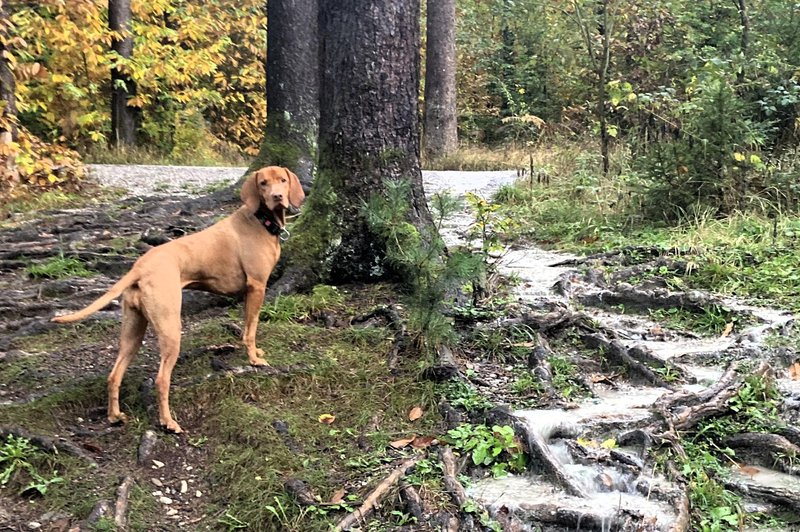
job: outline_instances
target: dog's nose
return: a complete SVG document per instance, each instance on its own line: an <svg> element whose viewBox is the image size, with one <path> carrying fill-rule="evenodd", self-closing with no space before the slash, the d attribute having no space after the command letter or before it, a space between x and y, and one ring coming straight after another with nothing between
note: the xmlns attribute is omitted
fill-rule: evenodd
<svg viewBox="0 0 800 532"><path fill-rule="evenodd" d="M272 197L274 201L278 202L282 201L283 197L283 194L273 194Z"/></svg>

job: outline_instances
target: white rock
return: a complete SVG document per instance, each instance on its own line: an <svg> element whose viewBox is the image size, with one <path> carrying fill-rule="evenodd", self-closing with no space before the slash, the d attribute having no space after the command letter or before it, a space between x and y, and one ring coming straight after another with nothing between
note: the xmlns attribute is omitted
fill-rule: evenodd
<svg viewBox="0 0 800 532"><path fill-rule="evenodd" d="M186 480L181 480L180 485L180 493L186 493L188 490L188 482L187 484Z"/></svg>
<svg viewBox="0 0 800 532"><path fill-rule="evenodd" d="M163 492L159 490L155 490L157 491L153 491L152 494L154 496L159 497L163 495Z"/></svg>
<svg viewBox="0 0 800 532"><path fill-rule="evenodd" d="M202 493L200 490L198 490L195 492L195 496L198 498L202 497L203 494Z"/></svg>
<svg viewBox="0 0 800 532"><path fill-rule="evenodd" d="M178 513L178 510L174 508L169 508L171 509L167 510L166 515L170 516L175 515Z"/></svg>
<svg viewBox="0 0 800 532"><path fill-rule="evenodd" d="M27 523L27 527L32 530L36 530L42 527L42 524L38 522L34 521L30 521L32 522Z"/></svg>
<svg viewBox="0 0 800 532"><path fill-rule="evenodd" d="M171 498L165 496L161 496L159 499L159 502L163 503L161 504L169 505L173 502Z"/></svg>
<svg viewBox="0 0 800 532"><path fill-rule="evenodd" d="M151 478L151 481L155 486L159 487L163 487L163 483L160 479L153 477L155 478Z"/></svg>
<svg viewBox="0 0 800 532"><path fill-rule="evenodd" d="M159 469L164 467L165 464L163 462L153 459L152 462L153 462L153 466L155 469Z"/></svg>

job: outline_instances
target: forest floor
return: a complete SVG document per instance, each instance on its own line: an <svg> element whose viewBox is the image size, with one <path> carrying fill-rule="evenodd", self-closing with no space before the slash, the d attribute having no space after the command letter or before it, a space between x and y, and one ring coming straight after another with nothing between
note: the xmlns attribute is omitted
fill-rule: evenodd
<svg viewBox="0 0 800 532"><path fill-rule="evenodd" d="M224 298L186 291L182 353L173 378L172 407L186 434L169 436L156 429L152 383L159 356L151 332L125 378L121 402L133 421L112 427L105 420L105 379L116 354L120 309L112 307L75 326L55 326L48 319L61 310L81 308L106 290L149 246L205 227L235 207L192 198L239 176L243 169L185 171L192 180L180 185L181 169L97 167L101 182L133 188L112 200L80 208L26 214L2 222L0 234L0 434L25 436L33 446L9 438L0 452L0 475L16 464L0 487L0 530L112 530L121 523L132 530L325 530L349 512L404 459L418 458L417 469L365 530L426 529L460 518L461 528L550 529L683 530L707 517L696 494L704 469L743 499L727 498L703 484L718 511L713 520L731 525L751 513L748 525L786 529L797 524L800 505L797 342L791 313L755 307L706 292L681 290L671 282L687 265L649 249L624 249L580 259L521 243L503 252L495 267L515 287L482 305L452 309L462 337L456 350L457 377L441 385L421 378L424 360L390 358L397 330L376 308L403 308L393 286L319 287L306 296L285 296L265 303L258 338L274 367L255 372L239 348L241 304ZM455 497L429 440L458 440L446 432L465 423L510 424L530 457L531 475L508 475L498 479L478 471L466 491L480 506L469 507ZM460 195L472 190L486 197L514 179L514 172L427 172L425 179L427 193L448 188ZM447 243L462 243L475 214L465 211L445 224ZM737 449L731 460L699 462L697 457L716 452L713 446ZM422 501L415 507L407 495L415 489ZM683 482L667 482L663 472L682 478Z"/></svg>

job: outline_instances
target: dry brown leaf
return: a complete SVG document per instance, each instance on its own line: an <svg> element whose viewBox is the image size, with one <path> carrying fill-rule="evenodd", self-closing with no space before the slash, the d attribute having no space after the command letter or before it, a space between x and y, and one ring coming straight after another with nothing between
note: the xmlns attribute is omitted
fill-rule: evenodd
<svg viewBox="0 0 800 532"><path fill-rule="evenodd" d="M321 414L318 419L320 423L328 424L329 425L333 423L335 419L335 416L331 414Z"/></svg>
<svg viewBox="0 0 800 532"><path fill-rule="evenodd" d="M725 337L729 336L733 329L734 323L730 322L725 325L723 332L722 330L722 335L720 336Z"/></svg>
<svg viewBox="0 0 800 532"><path fill-rule="evenodd" d="M800 380L800 361L795 361L788 369L791 380Z"/></svg>
<svg viewBox="0 0 800 532"><path fill-rule="evenodd" d="M417 435L411 435L410 437L406 438L399 439L394 441L389 444L392 447L396 449L401 449L407 446L412 443L415 439Z"/></svg>
<svg viewBox="0 0 800 532"><path fill-rule="evenodd" d="M415 421L420 418L422 417L423 413L422 407L416 406L409 411L408 418L411 421Z"/></svg>
<svg viewBox="0 0 800 532"><path fill-rule="evenodd" d="M423 449L429 447L429 446L438 444L438 440L432 436L419 436L415 437L411 444L415 449Z"/></svg>
<svg viewBox="0 0 800 532"><path fill-rule="evenodd" d="M739 472L752 478L753 477L761 471L759 469L751 466L743 465L739 465L738 468Z"/></svg>
<svg viewBox="0 0 800 532"><path fill-rule="evenodd" d="M332 496L329 502L332 504L336 504L342 501L346 493L346 489L343 487L339 489L332 495Z"/></svg>

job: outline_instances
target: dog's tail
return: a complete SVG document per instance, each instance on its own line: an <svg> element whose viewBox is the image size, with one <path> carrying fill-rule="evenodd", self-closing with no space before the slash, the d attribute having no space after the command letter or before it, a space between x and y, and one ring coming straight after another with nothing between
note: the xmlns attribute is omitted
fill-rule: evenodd
<svg viewBox="0 0 800 532"><path fill-rule="evenodd" d="M51 321L58 323L69 323L81 320L102 309L114 299L121 295L124 290L135 283L139 280L139 274L133 269L115 283L107 292L85 308L77 312L52 318Z"/></svg>

